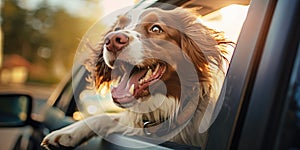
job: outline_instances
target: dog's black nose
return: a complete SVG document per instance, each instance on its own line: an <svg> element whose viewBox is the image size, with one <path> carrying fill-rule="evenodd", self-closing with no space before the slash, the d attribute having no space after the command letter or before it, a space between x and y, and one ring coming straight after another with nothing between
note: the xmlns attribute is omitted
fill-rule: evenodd
<svg viewBox="0 0 300 150"><path fill-rule="evenodd" d="M120 32L112 32L108 34L105 39L105 45L108 51L116 52L120 51L126 46L129 44L129 37L126 35Z"/></svg>

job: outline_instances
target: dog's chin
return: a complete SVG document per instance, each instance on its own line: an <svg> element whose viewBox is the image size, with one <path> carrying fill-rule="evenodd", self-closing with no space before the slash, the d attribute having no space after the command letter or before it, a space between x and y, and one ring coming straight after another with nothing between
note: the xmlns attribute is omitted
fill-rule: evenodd
<svg viewBox="0 0 300 150"><path fill-rule="evenodd" d="M123 108L127 108L131 107L140 102L151 95L149 88L150 86L155 88L155 84L160 81L164 74L167 68L164 62L152 61L149 63L145 63L138 65L133 65L127 62L123 61L115 62L113 71L112 72L112 79L114 80L114 84L112 85L111 92L112 98L114 102L118 106Z"/></svg>

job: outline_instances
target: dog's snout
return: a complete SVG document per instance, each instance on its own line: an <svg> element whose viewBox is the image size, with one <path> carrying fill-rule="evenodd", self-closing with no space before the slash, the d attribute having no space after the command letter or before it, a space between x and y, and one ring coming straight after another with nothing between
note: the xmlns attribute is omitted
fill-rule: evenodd
<svg viewBox="0 0 300 150"><path fill-rule="evenodd" d="M116 33L112 32L113 33L108 34L105 39L105 45L108 51L117 52L117 51L121 51L123 48L129 44L129 37L123 33L119 32Z"/></svg>

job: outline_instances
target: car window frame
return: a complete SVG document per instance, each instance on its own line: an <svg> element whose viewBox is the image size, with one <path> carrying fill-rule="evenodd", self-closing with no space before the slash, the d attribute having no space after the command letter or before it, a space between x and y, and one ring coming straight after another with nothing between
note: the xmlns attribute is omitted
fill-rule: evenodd
<svg viewBox="0 0 300 150"><path fill-rule="evenodd" d="M238 137L240 141L237 141L238 149L278 149L277 144L278 133L286 105L286 101L288 97L290 80L297 54L299 43L300 25L296 15L300 13L300 1L290 1L278 0L276 6L263 51L262 58L258 69L251 96L248 106L246 115L244 119L244 124L242 129L241 129ZM249 146L249 141L257 141Z"/></svg>
<svg viewBox="0 0 300 150"><path fill-rule="evenodd" d="M85 68L82 66L75 66L70 74L65 77L59 84L52 94L49 98L46 106L44 114L45 114L44 118L43 123L48 130L53 131L70 124L74 122L73 114L76 110L77 108L74 96L74 91L80 88L85 88L83 87L78 87L78 85L82 82L86 82L86 80L83 80L85 72L86 72ZM57 107L57 104L61 101L68 101L68 106L67 104L66 109L63 109L59 107ZM72 92L66 94L69 95L64 98L66 99L62 99L62 96L66 90L66 89L68 85L72 87ZM75 94L77 97L76 93L76 91Z"/></svg>
<svg viewBox="0 0 300 150"><path fill-rule="evenodd" d="M66 115L71 116L76 111L78 111L77 101L80 99L80 95L83 90L88 88L88 84L89 84L87 80L88 74L89 74L84 65L74 64L73 74L72 79L72 87L73 91L72 96L70 101L69 106L66 112Z"/></svg>
<svg viewBox="0 0 300 150"><path fill-rule="evenodd" d="M72 72L72 76L69 77L69 81L65 84L64 89L61 93L59 98L54 105L54 107L57 107L61 109L65 114L65 116L68 116L73 117L73 113L78 110L76 100L80 99L79 98L80 92L81 91L87 87L87 83L86 79L87 75L87 71L83 65L78 65L80 66L74 65L73 71ZM67 102L63 102L69 104L63 107L58 104L62 102L62 100ZM65 97L67 98L63 99L62 99L65 92L68 92ZM71 91L71 92L67 90L70 89Z"/></svg>
<svg viewBox="0 0 300 150"><path fill-rule="evenodd" d="M240 111L243 110L242 105L248 102L253 84L253 80L255 79L255 75L262 51L262 48L264 45L265 38L267 34L270 21L273 11L271 7L274 9L274 0L252 0L249 8L248 13L243 26L241 30L231 62L222 89L221 93L224 92L225 96L219 98L225 98L221 108L219 114L209 130L209 136L207 144L205 149L230 149L233 138L234 133L238 124L237 120L239 116L244 114Z"/></svg>
<svg viewBox="0 0 300 150"><path fill-rule="evenodd" d="M257 92L267 91L269 88L259 88L263 82L259 86L259 81L265 81L259 78L267 79L269 77L262 74L265 68L262 64L264 63L270 66L270 62L263 62L268 60L264 57L269 57L272 55L271 50L268 46L272 38L276 22L272 22L274 18L274 12L285 14L283 10L279 8L282 4L290 2L277 0L252 0L249 8L248 15L242 28L232 60L223 87L222 92L225 92L224 102L218 117L210 129L208 141L206 149L261 149L273 147L272 146L273 141L266 146L263 142L267 142L265 130L269 122L260 119L255 117L270 117L270 111L274 109L269 108L267 109L260 107L260 113L257 112L257 105L261 105L261 98ZM269 95L269 100L265 101L263 106L267 106L272 107L271 102L274 102L274 95ZM275 69L276 73L283 74L284 67L276 70L276 66L274 66L270 69ZM278 87L278 82L271 82L267 85ZM282 48L277 50L279 54L285 50ZM262 127L264 128L258 131L254 130ZM295 5L298 2L292 1ZM280 30L275 33L283 32ZM280 59L286 59L286 55L285 57ZM266 114L262 113L264 112L269 112ZM260 122L257 122L257 118Z"/></svg>
<svg viewBox="0 0 300 150"><path fill-rule="evenodd" d="M292 72L291 74L289 83L288 88L288 93L284 102L283 103L283 111L281 120L279 124L279 127L276 139L276 149L284 149L293 148L290 146L294 146L299 147L299 141L298 143L297 138L299 135L300 129L298 124L299 120L299 103L300 99L299 98L300 87L300 42L298 46L297 54ZM294 137L297 136L296 138Z"/></svg>
<svg viewBox="0 0 300 150"><path fill-rule="evenodd" d="M86 84L86 80L82 78L84 78L87 77L83 74L86 74L86 70L85 70L84 66L80 65L74 65L74 66L71 73L66 76L59 84L54 91L50 96L47 102L48 106L57 108L65 114L70 114L73 106L69 106L72 104L70 103L76 103L71 101L75 101L74 98L74 93L77 97L80 95L76 95L77 91L79 90L81 86L77 86L79 85ZM69 101L65 103L69 103L69 105L62 108L63 107L58 104L60 104L62 100L67 101ZM64 99L63 100L63 95L66 94ZM71 87L71 92L67 90L68 89L70 89ZM69 93L64 93L67 92ZM74 89L75 87L75 91Z"/></svg>

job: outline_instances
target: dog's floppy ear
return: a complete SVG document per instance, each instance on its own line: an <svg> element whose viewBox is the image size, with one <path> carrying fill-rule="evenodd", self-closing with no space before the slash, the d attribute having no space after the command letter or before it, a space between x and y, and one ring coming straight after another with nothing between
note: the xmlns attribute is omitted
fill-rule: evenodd
<svg viewBox="0 0 300 150"><path fill-rule="evenodd" d="M184 52L186 56L185 57L191 61L192 61L195 66L197 70L197 72L201 73L202 79L209 77L206 74L207 69L208 61L206 58L205 54L203 52L191 38L184 34L181 38L181 47Z"/></svg>
<svg viewBox="0 0 300 150"><path fill-rule="evenodd" d="M197 70L200 82L204 82L209 81L210 76L211 72L211 65L213 65L219 68L221 68L221 64L222 60L221 56L220 51L216 50L217 49L216 44L217 46L217 42L209 38L212 38L210 37L204 37L209 35L202 35L196 32L190 34L188 30L187 32L183 33L181 37L181 47L185 54L187 59L188 59L193 62ZM200 35L195 35L195 34L199 34ZM200 40L197 39L202 39ZM204 41L201 40L206 40Z"/></svg>
<svg viewBox="0 0 300 150"><path fill-rule="evenodd" d="M225 75L227 68L223 66L225 62L229 63L230 59L225 56L231 53L228 50L228 46L235 44L224 37L224 33L209 28L203 25L195 16L191 15L185 15L189 13L181 14L182 16L181 21L182 19L181 38L181 49L185 52L186 58L193 62L197 70L200 83L200 98L202 101L199 101L202 106L199 111L201 111L204 115L200 122L199 127L199 132L202 133L208 129L211 124L212 113L214 112L216 102L222 86L223 80L222 80ZM208 101L204 101L203 100L211 99ZM204 96L208 96L208 98L204 98Z"/></svg>
<svg viewBox="0 0 300 150"><path fill-rule="evenodd" d="M217 69L217 68L225 72L223 66L224 60L229 60L225 57L228 53L227 48L226 50L226 46L233 43L224 38L224 33L216 31L212 29L208 28L195 20L192 21L187 21L185 29L181 34L181 47L187 56L194 64L196 66L202 77L206 78L210 76L206 73L210 72L211 67Z"/></svg>
<svg viewBox="0 0 300 150"><path fill-rule="evenodd" d="M105 64L103 54L103 43L99 43L95 48L91 46L89 46L91 50L91 55L88 59L85 64L86 69L88 70L90 74L87 79L88 82L90 82L90 88L95 88L98 92L103 87L109 88L109 82L111 79L111 68L110 68Z"/></svg>

